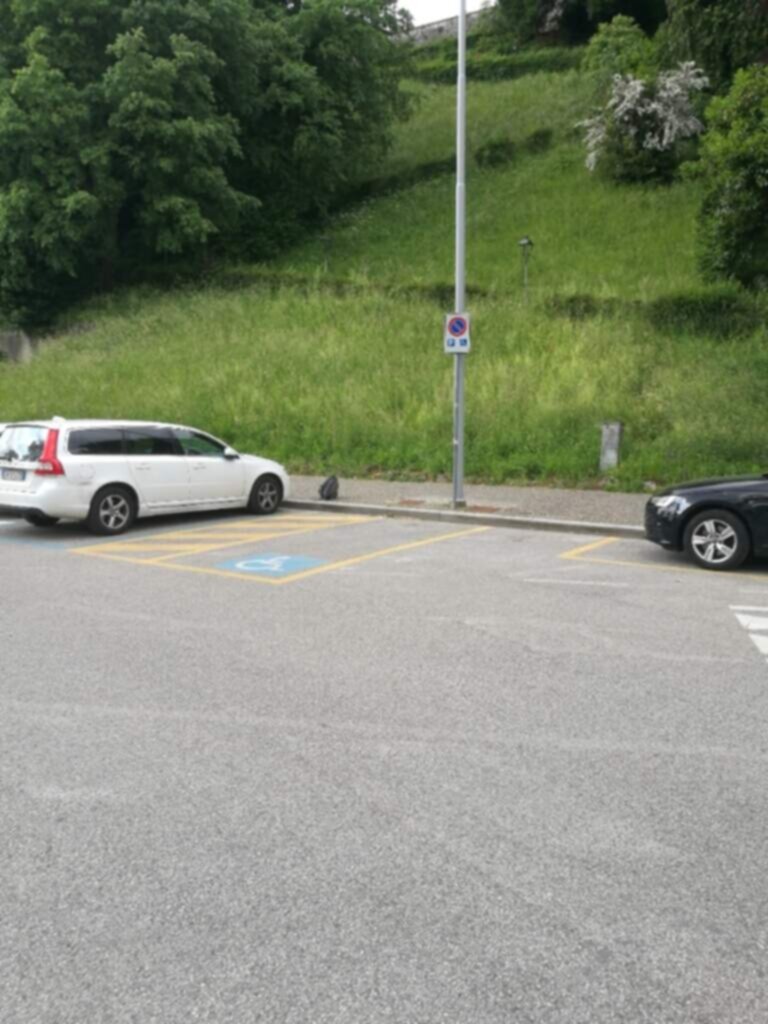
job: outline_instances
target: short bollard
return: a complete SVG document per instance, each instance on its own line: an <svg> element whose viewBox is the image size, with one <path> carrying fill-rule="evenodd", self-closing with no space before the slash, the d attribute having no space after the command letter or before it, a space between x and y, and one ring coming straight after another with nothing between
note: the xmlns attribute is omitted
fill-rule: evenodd
<svg viewBox="0 0 768 1024"><path fill-rule="evenodd" d="M619 420L602 423L602 433L600 463L600 471L602 472L616 468L619 464L621 443L623 431L623 425Z"/></svg>

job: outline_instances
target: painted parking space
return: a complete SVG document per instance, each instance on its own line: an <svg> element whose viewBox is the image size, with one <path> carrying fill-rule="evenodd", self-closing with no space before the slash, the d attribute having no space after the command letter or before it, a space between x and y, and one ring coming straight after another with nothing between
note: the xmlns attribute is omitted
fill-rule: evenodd
<svg viewBox="0 0 768 1024"><path fill-rule="evenodd" d="M472 527L447 530L433 525L414 524L420 535L418 539L378 547L367 527L382 523L382 518L356 515L293 513L285 512L263 520L243 519L209 522L204 525L180 530L163 530L71 547L70 551L75 555L179 572L203 574L278 586L324 573L340 570L373 560L487 531L489 527ZM331 534L344 537L330 544L326 541Z"/></svg>
<svg viewBox="0 0 768 1024"><path fill-rule="evenodd" d="M711 572L689 563L682 553L670 552L643 540L630 540L620 537L604 537L562 552L559 556L561 560L583 562L589 564L641 569L664 573L692 574L714 580L732 581L736 578L757 581L768 586L768 562L749 563L746 567L723 573Z"/></svg>
<svg viewBox="0 0 768 1024"><path fill-rule="evenodd" d="M334 516L292 514L284 513L265 519L244 518L209 521L205 525L179 529L160 529L145 533L131 533L123 537L71 548L78 555L144 564L173 564L183 559L274 540L366 523L372 521L366 516Z"/></svg>

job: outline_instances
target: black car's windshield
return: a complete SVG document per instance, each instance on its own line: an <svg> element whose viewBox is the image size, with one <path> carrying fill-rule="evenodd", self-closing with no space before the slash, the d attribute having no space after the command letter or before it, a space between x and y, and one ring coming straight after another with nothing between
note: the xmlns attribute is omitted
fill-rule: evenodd
<svg viewBox="0 0 768 1024"><path fill-rule="evenodd" d="M43 427L24 425L6 427L0 434L0 460L7 461L25 461L34 462L39 460L44 448L46 431Z"/></svg>

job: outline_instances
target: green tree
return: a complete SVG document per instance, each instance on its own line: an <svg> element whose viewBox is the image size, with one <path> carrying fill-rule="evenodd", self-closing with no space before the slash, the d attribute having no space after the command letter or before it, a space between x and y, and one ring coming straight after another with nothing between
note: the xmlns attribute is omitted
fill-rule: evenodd
<svg viewBox="0 0 768 1024"><path fill-rule="evenodd" d="M119 167L123 199L118 210L135 236L127 240L138 253L178 254L202 245L236 219L240 205L248 200L231 185L225 170L228 159L240 155L237 123L232 115L219 113L211 78L219 61L210 49L184 35L172 35L168 41L170 56L152 55L144 29L138 28L122 34L109 50L115 61L102 78L104 100L110 113L107 124L114 166ZM116 238L119 232L118 222L112 226Z"/></svg>
<svg viewBox="0 0 768 1024"><path fill-rule="evenodd" d="M716 91L727 88L737 70L768 55L768 2L764 0L668 0L669 16L661 34L660 41L663 55L668 63L692 60L705 69Z"/></svg>
<svg viewBox="0 0 768 1024"><path fill-rule="evenodd" d="M0 0L0 311L21 323L44 321L68 298L95 284L106 285L129 268L151 264L156 258L180 259L234 247L260 257L289 239L303 219L325 208L353 176L387 146L391 121L406 110L400 82L404 50L394 42L402 23L392 0L5 0Z"/></svg>
<svg viewBox="0 0 768 1024"><path fill-rule="evenodd" d="M32 53L27 64L10 79L0 81L0 226L0 307L10 319L25 323L44 322L71 292L75 281L86 274L99 242L99 229L106 209L108 188L99 196L93 186L102 153L98 145L93 145L90 133L90 111L82 93L40 55Z"/></svg>
<svg viewBox="0 0 768 1024"><path fill-rule="evenodd" d="M768 66L756 66L738 72L728 95L713 100L707 112L708 131L704 138L700 162L690 170L703 180L705 192L700 219L700 264L707 277L734 278L749 287L766 287L768 283Z"/></svg>
<svg viewBox="0 0 768 1024"><path fill-rule="evenodd" d="M666 0L497 0L499 15L509 31L524 43L540 35L559 35L567 42L585 42L596 30L598 25L620 15L632 18L647 33L653 33L666 16Z"/></svg>
<svg viewBox="0 0 768 1024"><path fill-rule="evenodd" d="M609 22L601 24L587 46L582 65L583 69L594 73L605 84L616 74L626 75L631 74L642 79L654 74L655 53L653 43L632 18L618 15Z"/></svg>
<svg viewBox="0 0 768 1024"><path fill-rule="evenodd" d="M586 7L589 18L594 26L604 22L610 21L617 16L631 17L647 33L653 34L667 16L667 0L586 0Z"/></svg>

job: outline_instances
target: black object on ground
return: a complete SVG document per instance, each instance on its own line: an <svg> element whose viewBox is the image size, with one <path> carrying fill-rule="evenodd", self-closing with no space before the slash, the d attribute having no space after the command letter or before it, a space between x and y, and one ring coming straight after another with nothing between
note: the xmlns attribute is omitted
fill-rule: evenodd
<svg viewBox="0 0 768 1024"><path fill-rule="evenodd" d="M325 480L321 485L319 489L319 496L321 500L334 500L338 497L339 489L339 483L338 479L334 474Z"/></svg>

